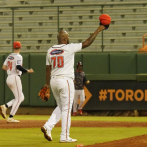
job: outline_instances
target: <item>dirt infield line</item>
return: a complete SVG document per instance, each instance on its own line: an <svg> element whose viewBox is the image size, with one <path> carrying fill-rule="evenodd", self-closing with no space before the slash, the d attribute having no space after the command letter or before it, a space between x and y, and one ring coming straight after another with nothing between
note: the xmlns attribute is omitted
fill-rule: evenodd
<svg viewBox="0 0 147 147"><path fill-rule="evenodd" d="M71 127L147 127L147 122L113 122L97 121L72 121L71 123ZM20 120L20 123L7 123L6 120L0 120L0 129L15 128L33 128L40 127L47 121L41 120ZM61 120L56 126L56 127L60 127L61 125Z"/></svg>

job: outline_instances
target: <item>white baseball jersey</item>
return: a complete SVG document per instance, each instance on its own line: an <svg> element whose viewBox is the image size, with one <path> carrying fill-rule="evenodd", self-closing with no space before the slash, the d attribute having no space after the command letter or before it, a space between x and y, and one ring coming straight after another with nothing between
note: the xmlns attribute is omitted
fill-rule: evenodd
<svg viewBox="0 0 147 147"><path fill-rule="evenodd" d="M21 71L17 70L16 66L19 65L21 65L22 67L23 60L22 56L20 54L16 53L11 53L6 59L4 62L4 66L5 64L8 68L7 73L9 75L20 75L23 73Z"/></svg>
<svg viewBox="0 0 147 147"><path fill-rule="evenodd" d="M51 65L52 67L51 76L62 76L69 77L74 79L74 54L82 49L82 43L75 43L77 44L72 43L70 44L65 45L67 44L65 44L55 45L50 48L49 49L47 53L46 60L46 65Z"/></svg>

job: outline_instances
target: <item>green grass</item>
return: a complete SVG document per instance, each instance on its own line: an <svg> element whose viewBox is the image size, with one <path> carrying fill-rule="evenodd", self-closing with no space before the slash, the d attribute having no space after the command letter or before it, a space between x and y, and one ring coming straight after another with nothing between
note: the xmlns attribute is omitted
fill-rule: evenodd
<svg viewBox="0 0 147 147"><path fill-rule="evenodd" d="M92 144L105 142L110 141L117 140L130 137L142 135L147 133L147 128L145 127L119 127L113 128L108 127L101 128L103 127L89 127L91 128L85 127L71 127L71 133L70 137L78 139L78 143L59 143L60 135L61 131L61 127L55 127L52 131L52 133L53 141L50 142L45 139L44 138L43 134L40 130L40 127L36 128L32 128L6 129L0 129L0 147L75 147L76 145L81 143L85 145L89 145ZM108 117L88 116L78 116L76 117L72 117L72 121L77 121L75 120L83 121L81 120L90 121L110 121L139 122L147 122L147 118L145 117ZM16 114L15 119L22 120L48 120L49 116L45 115L17 115Z"/></svg>
<svg viewBox="0 0 147 147"><path fill-rule="evenodd" d="M40 128L22 129L0 129L0 146L23 147L74 147L78 144L82 143L85 145L93 144L98 143L106 142L108 141L117 140L130 137L142 135L146 133L147 132L147 128L79 128L77 127L71 128L71 137L79 139L77 143L59 143L61 129L59 127L55 127L52 132L53 141L50 142L44 139L43 133L40 130Z"/></svg>
<svg viewBox="0 0 147 147"><path fill-rule="evenodd" d="M73 117L72 115L71 119L77 121L75 120L82 121L117 121L132 122L147 122L147 117L126 117L106 116L102 117L104 116L100 117L102 116L79 116ZM50 116L46 115L17 115L16 114L15 119L24 120L48 120ZM0 119L2 119L1 117Z"/></svg>
<svg viewBox="0 0 147 147"><path fill-rule="evenodd" d="M87 121L119 121L117 122L121 121L124 122L122 121L127 122L147 122L147 117L117 117L113 116L115 117L111 116L110 117L106 116L104 117L98 116L82 116L80 117L72 117L72 120L77 120L81 121L79 120L84 121L84 120Z"/></svg>

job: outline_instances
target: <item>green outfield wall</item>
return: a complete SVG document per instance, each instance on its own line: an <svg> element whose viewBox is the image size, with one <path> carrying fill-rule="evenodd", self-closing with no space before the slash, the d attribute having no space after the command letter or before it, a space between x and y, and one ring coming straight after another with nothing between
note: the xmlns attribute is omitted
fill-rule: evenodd
<svg viewBox="0 0 147 147"><path fill-rule="evenodd" d="M101 81L106 80L120 80L118 81L124 80L145 81L147 81L147 54L136 53L132 52L122 53L118 53L114 52L116 53L76 53L75 58L75 64L74 68L76 69L76 63L80 61L83 62L83 69L87 76L87 79L94 81L101 80ZM26 68L33 68L35 72L33 73L35 74L25 74L21 77L23 86L23 90L25 97L25 99L21 106L50 106L52 107L57 106L52 94L50 100L46 103L38 98L37 97L40 89L45 83L45 71L46 53L22 53L23 59L23 66ZM12 93L7 86L5 81L7 76L5 72L1 69L0 72L0 91L1 95L0 100L0 104L2 104L12 99L13 98L13 94ZM4 60L7 56L9 54L0 54L0 63L1 67L2 67Z"/></svg>

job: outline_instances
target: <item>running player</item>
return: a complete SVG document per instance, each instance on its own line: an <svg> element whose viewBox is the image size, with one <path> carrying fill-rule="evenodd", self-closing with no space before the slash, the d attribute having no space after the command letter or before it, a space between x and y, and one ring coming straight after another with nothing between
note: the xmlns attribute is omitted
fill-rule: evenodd
<svg viewBox="0 0 147 147"><path fill-rule="evenodd" d="M33 69L28 69L30 70L25 69L22 67L23 61L23 59L21 55L19 54L21 49L21 43L17 41L13 43L13 46L14 52L9 55L4 62L4 63L2 67L3 70L7 71L8 76L6 82L8 86L11 90L13 93L15 98L13 99L9 102L5 104L0 106L1 114L3 118L6 118L6 112L7 108L11 107L12 106L9 117L7 118L7 122L10 123L21 122L19 121L14 119L13 117L17 111L21 103L24 99L24 95L22 91L22 85L21 80L20 78L22 73L34 73Z"/></svg>
<svg viewBox="0 0 147 147"><path fill-rule="evenodd" d="M83 62L78 62L77 65L77 70L75 72L75 78L74 82L75 86L75 92L73 106L73 116L76 116L77 115L77 111L78 99L80 99L80 103L78 107L78 111L81 116L82 114L82 106L85 101L84 85L87 84L91 83L90 82L90 81L86 79L86 75L85 75L84 71L82 71L83 64L81 63Z"/></svg>
<svg viewBox="0 0 147 147"><path fill-rule="evenodd" d="M51 131L57 122L62 118L62 129L60 137L60 142L76 142L77 140L78 139L73 139L69 137L70 133L71 117L71 112L74 96L74 81L73 83L74 77L74 57L75 53L86 47L90 46L93 42L98 34L100 32L105 29L105 26L101 25L100 25L92 35L85 41L83 43L69 44L69 34L65 31L60 31L57 36L58 41L58 45L55 45L50 48L49 49L47 53L46 60L46 82L45 86L49 87L51 86L52 91L57 103L57 106L53 112L51 116L41 129L44 134L44 136L48 141L52 141Z"/></svg>

